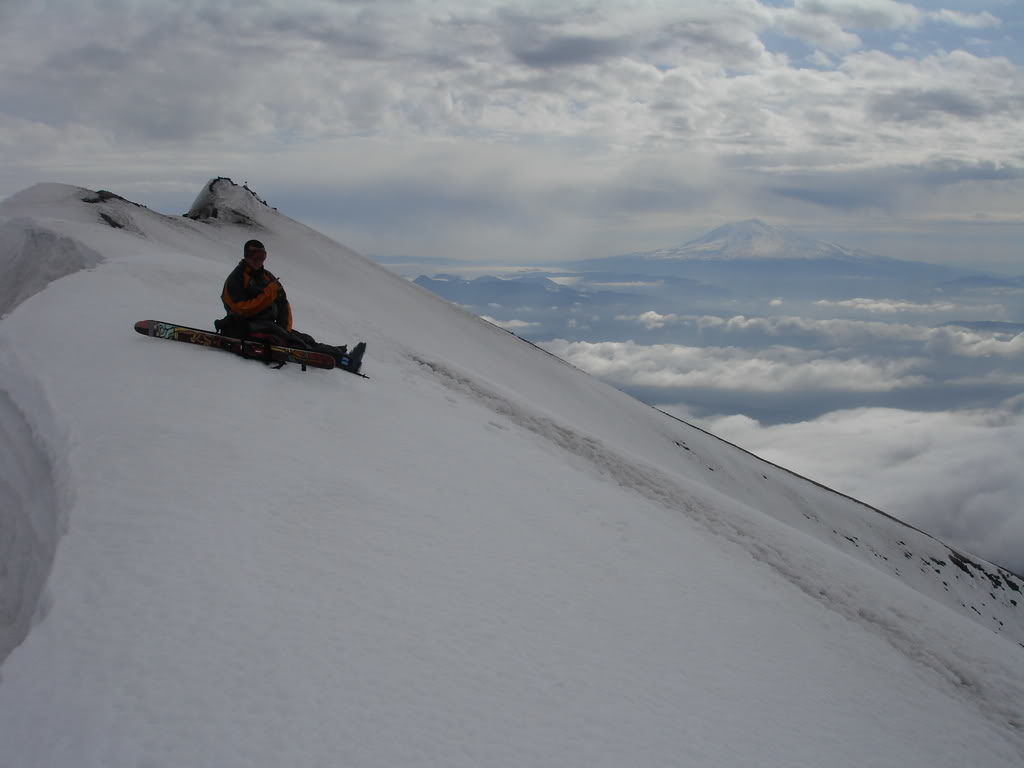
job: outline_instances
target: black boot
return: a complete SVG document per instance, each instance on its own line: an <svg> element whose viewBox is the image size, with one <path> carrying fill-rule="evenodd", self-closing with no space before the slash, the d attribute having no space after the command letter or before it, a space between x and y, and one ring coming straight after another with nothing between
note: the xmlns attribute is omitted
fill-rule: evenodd
<svg viewBox="0 0 1024 768"><path fill-rule="evenodd" d="M350 354L342 353L339 357L337 363L337 367L342 368L351 372L358 372L361 366L361 362L366 348L365 342L359 342L354 348ZM338 349L345 350L348 348L344 346Z"/></svg>

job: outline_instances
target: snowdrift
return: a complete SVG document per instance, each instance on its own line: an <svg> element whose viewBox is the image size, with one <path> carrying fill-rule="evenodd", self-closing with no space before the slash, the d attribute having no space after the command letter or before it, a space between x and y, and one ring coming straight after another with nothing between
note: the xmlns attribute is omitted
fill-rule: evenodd
<svg viewBox="0 0 1024 768"><path fill-rule="evenodd" d="M0 766L255 765L705 765L1019 765L1024 756L1024 616L1020 578L629 398L514 336L462 311L286 216L226 178L205 184L187 216L164 216L108 192L41 184L0 203L0 348L0 745ZM330 344L368 341L367 381L332 371L273 370L223 352L137 336L132 323L153 318L212 328L223 280L254 235L269 246L268 265L288 289L297 327Z"/></svg>

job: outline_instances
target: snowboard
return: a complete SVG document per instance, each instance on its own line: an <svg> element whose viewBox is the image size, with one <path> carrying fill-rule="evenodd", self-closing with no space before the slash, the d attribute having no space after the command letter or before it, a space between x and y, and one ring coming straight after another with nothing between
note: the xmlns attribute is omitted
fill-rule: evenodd
<svg viewBox="0 0 1024 768"><path fill-rule="evenodd" d="M247 358L282 364L290 362L301 365L304 369L308 366L324 369L334 369L336 359L325 353L282 346L249 339L244 340L221 335L216 332L152 320L143 320L135 323L134 328L136 332L144 335L222 349Z"/></svg>

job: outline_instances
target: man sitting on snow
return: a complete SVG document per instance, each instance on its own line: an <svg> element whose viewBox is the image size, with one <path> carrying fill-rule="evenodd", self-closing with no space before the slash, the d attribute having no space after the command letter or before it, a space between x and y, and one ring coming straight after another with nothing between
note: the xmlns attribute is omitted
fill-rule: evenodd
<svg viewBox="0 0 1024 768"><path fill-rule="evenodd" d="M222 301L228 316L216 322L217 329L225 335L242 338L265 338L276 344L326 353L335 358L337 366L352 371L358 371L366 344L360 342L349 355L345 345L339 347L319 343L309 335L293 330L291 308L282 285L274 275L263 267L268 253L259 240L248 240L243 247L243 258L224 282Z"/></svg>

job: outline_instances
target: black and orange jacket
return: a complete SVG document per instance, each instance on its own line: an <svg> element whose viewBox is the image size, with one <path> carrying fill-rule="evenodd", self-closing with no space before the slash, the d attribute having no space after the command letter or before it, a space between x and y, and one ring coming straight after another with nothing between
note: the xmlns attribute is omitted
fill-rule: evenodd
<svg viewBox="0 0 1024 768"><path fill-rule="evenodd" d="M288 330L292 331L292 318L290 306L283 289L272 274L264 268L253 270L243 258L225 281L222 293L222 301L227 313L240 316L252 321L271 321Z"/></svg>

